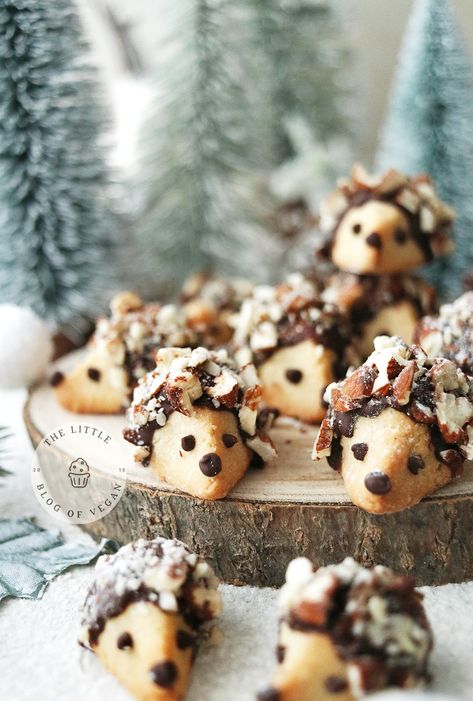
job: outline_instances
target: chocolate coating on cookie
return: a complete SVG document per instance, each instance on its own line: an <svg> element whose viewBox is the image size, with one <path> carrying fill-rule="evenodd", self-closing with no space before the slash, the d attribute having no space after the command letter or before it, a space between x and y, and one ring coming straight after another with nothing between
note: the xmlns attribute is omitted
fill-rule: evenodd
<svg viewBox="0 0 473 701"><path fill-rule="evenodd" d="M329 637L342 661L347 664L347 677L327 675L325 689L335 694L344 690L350 691L355 697L391 686L406 687L421 685L428 679L427 663L432 644L432 635L422 604L422 595L415 590L413 580L409 577L397 575L388 568L377 566L370 569L363 567L348 557L340 564L327 566L314 571L311 563L303 557L290 562L286 575L286 583L281 590L280 605L283 623L302 634L319 633Z"/></svg>
<svg viewBox="0 0 473 701"><path fill-rule="evenodd" d="M445 358L454 362L469 376L473 376L473 290L464 294L452 303L441 306L438 317L428 316L420 321L416 331L415 340L425 351L430 356Z"/></svg>
<svg viewBox="0 0 473 701"><path fill-rule="evenodd" d="M156 358L156 367L144 376L135 390L132 405L128 413L128 426L123 432L124 438L139 447L139 460L150 460L154 433L165 427L172 412L177 412L190 417L196 408L204 408L212 412L223 411L232 412L236 417L242 441L265 461L275 456L274 448L258 420L261 407L262 390L254 367L250 364L239 370L225 350L211 351L202 347L192 349L169 348L158 351ZM215 476L221 471L220 457L215 454L213 458L201 456L200 468L207 477ZM195 436L190 434L180 438L181 449L185 452L191 452L196 446ZM231 435L225 433L223 440L226 447L236 444Z"/></svg>
<svg viewBox="0 0 473 701"><path fill-rule="evenodd" d="M179 612L189 627L197 634L220 614L220 598L217 590L218 582L210 566L179 541L159 538L150 541L140 540L123 547L114 555L102 556L96 564L95 579L87 594L83 609L82 625L84 629L82 644L94 648L108 620L119 615L136 602L148 602L167 612ZM122 650L133 645L130 634L125 630L117 639L117 647Z"/></svg>
<svg viewBox="0 0 473 701"><path fill-rule="evenodd" d="M372 201L388 204L402 213L402 217L408 223L409 231L399 228L394 231L394 239L397 245L403 246L410 236L421 252L425 261L431 260L434 256L443 255L450 250L449 236L454 216L453 210L441 201L437 196L430 178L425 175L410 177L394 170L390 170L378 177L367 174L361 166L355 164L349 177L339 181L337 189L328 195L321 203L320 229L327 239L322 249L330 255L339 228L345 217L353 208L359 208ZM377 231L371 231L365 239L366 246L381 250L383 242ZM352 233L360 238L363 230L362 221L355 221L351 228Z"/></svg>
<svg viewBox="0 0 473 701"><path fill-rule="evenodd" d="M378 337L375 341L375 350L363 365L342 382L330 386L326 393L329 404L328 413L321 426L314 450L314 457L330 457L332 449L338 457L340 438L353 436L358 417L376 418L383 410L390 408L406 414L413 421L425 425L429 430L432 447L438 461L449 466L454 476L461 472L463 460L473 458L473 382L450 360L428 358L420 347L407 345L398 338ZM365 487L375 495L389 492L386 480L368 475L365 482ZM419 461L414 455L407 468L414 474L421 468ZM383 489L382 480L386 487L386 491L374 491Z"/></svg>

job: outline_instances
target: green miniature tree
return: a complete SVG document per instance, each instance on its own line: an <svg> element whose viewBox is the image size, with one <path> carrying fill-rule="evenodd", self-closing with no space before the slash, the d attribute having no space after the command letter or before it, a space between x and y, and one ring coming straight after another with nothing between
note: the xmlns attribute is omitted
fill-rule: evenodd
<svg viewBox="0 0 473 701"><path fill-rule="evenodd" d="M102 112L98 105L94 72L84 61L86 47L73 3L68 0L0 0L0 299L31 307L41 316L58 325L97 311L110 267L107 258L111 248L109 220L106 215L104 195L107 181L101 138Z"/></svg>
<svg viewBox="0 0 473 701"><path fill-rule="evenodd" d="M169 39L163 42L155 81L156 99L142 132L140 164L136 190L142 201L136 227L137 248L142 252L141 276L145 289L168 291L193 269L213 267L223 272L242 274L261 279L278 276L282 246L267 224L274 215L274 203L267 193L267 178L275 167L293 154L285 126L287 117L295 113L309 121L321 141L348 130L341 65L341 58L348 55L340 26L329 2L309 0L249 0L243 3L232 0L179 0L165 13Z"/></svg>
<svg viewBox="0 0 473 701"><path fill-rule="evenodd" d="M473 200L471 194L471 183L473 179L473 73L470 58L462 40L452 8L448 0L416 0L402 47L392 95L389 114L383 131L378 158L379 168L396 167L408 173L427 172L431 174L441 197L456 209L457 217L454 229L455 251L450 257L434 262L426 273L444 295L454 296L460 292L464 274L473 269Z"/></svg>

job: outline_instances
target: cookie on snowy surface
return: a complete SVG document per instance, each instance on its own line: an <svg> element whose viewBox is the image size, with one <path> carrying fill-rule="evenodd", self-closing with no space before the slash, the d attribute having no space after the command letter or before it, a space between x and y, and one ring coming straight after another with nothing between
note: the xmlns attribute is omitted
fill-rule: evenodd
<svg viewBox="0 0 473 701"><path fill-rule="evenodd" d="M397 575L387 568L378 565L368 570L349 558L337 565L323 567L314 572L311 562L303 557L289 563L286 575L286 582L280 593L281 616L277 654L278 665L270 687L257 696L259 701L354 701L371 692L391 687L410 688L423 685L428 680L427 663L432 644L432 636L422 603L422 595L415 590L411 578Z"/></svg>
<svg viewBox="0 0 473 701"><path fill-rule="evenodd" d="M473 290L464 294L452 303L443 305L437 317L429 316L419 322L415 335L415 340L430 357L442 357L454 361L468 376L473 376Z"/></svg>
<svg viewBox="0 0 473 701"><path fill-rule="evenodd" d="M321 426L314 450L314 458L326 457L330 465L341 472L348 494L354 503L369 512L378 513L396 512L408 508L461 474L464 461L473 458L473 382L450 360L428 358L418 346L409 346L397 338L383 336L375 339L375 350L366 361L346 379L327 388L328 413Z"/></svg>
<svg viewBox="0 0 473 701"><path fill-rule="evenodd" d="M149 464L159 478L194 496L206 499L218 499L224 497L246 473L255 452L263 461L271 460L275 455L274 448L264 429L269 417L261 411L261 390L254 366L248 365L238 371L225 350L213 351L200 347L193 350L173 348L159 350L156 359L156 368L144 377L135 390L132 405L129 411L129 425L124 431L124 438L137 445L136 458L145 464Z"/></svg>
<svg viewBox="0 0 473 701"><path fill-rule="evenodd" d="M322 201L320 215L320 225L328 240L327 250L334 264L342 270L359 274L370 274L379 275L405 272L451 250L452 245L448 237L454 217L453 210L438 199L430 178L424 174L411 178L394 170L390 170L380 177L369 176L360 166L354 166L351 177L340 181L336 190Z"/></svg>
<svg viewBox="0 0 473 701"><path fill-rule="evenodd" d="M332 304L349 317L352 330L352 344L363 361L372 351L374 338L380 335L399 336L407 343L413 342L416 325L421 317L435 312L435 291L429 284L420 278L410 275L393 275L389 276L359 275L339 271L330 277L322 294L322 299L326 302Z"/></svg>
<svg viewBox="0 0 473 701"><path fill-rule="evenodd" d="M235 356L238 362L255 362L263 388L264 402L282 413L304 421L313 423L321 420L326 412L322 399L325 387L336 378L340 377L346 364L344 358L347 345L346 321L328 305L322 304L316 284L300 274L293 274L284 282L276 286L258 286L254 288L253 295L243 302L240 312L233 317Z"/></svg>
<svg viewBox="0 0 473 701"><path fill-rule="evenodd" d="M211 567L180 541L157 538L151 541L139 540L123 547L114 555L101 557L96 565L94 581L87 594L83 608L81 644L94 652L109 671L140 701L179 701L183 699L188 685L191 668L201 642L209 636L213 625L221 610L221 600L217 590L218 582Z"/></svg>
<svg viewBox="0 0 473 701"><path fill-rule="evenodd" d="M132 391L139 378L154 366L154 359L157 349L163 346L198 346L198 334L188 327L184 312L174 305L146 304L134 293L123 292L116 295L111 302L111 316L98 319L95 332L89 343L89 351L85 359L66 376L56 373L53 378L57 398L64 408L79 413L118 413L129 404Z"/></svg>

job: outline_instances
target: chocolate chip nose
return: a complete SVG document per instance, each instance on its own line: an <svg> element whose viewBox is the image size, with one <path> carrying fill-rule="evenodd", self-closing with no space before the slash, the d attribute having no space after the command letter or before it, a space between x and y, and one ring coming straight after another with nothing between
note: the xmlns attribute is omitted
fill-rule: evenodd
<svg viewBox="0 0 473 701"><path fill-rule="evenodd" d="M382 246L382 241L380 235L377 233L373 232L365 240L367 245L376 249L380 249Z"/></svg>
<svg viewBox="0 0 473 701"><path fill-rule="evenodd" d="M222 465L220 457L215 453L210 453L203 455L199 462L199 466L203 474L208 477L213 477L217 475L222 470Z"/></svg>

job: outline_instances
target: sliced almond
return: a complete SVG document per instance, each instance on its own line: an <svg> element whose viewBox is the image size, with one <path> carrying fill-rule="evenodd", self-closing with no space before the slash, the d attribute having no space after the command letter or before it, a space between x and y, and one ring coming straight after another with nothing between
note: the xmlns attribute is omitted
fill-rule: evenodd
<svg viewBox="0 0 473 701"><path fill-rule="evenodd" d="M402 406L403 406L409 403L416 367L415 361L410 361L408 365L405 366L393 383L393 395L397 403Z"/></svg>
<svg viewBox="0 0 473 701"><path fill-rule="evenodd" d="M380 183L376 188L377 193L385 195L390 194L395 192L408 183L407 177L395 169L390 169L384 174Z"/></svg>
<svg viewBox="0 0 473 701"><path fill-rule="evenodd" d="M331 452L331 446L333 435L333 430L328 419L324 418L321 424L312 455L312 459L314 460L329 456Z"/></svg>
<svg viewBox="0 0 473 701"><path fill-rule="evenodd" d="M397 194L396 199L397 203L413 214L415 214L418 212L420 204L420 199L418 195L409 187L404 188Z"/></svg>
<svg viewBox="0 0 473 701"><path fill-rule="evenodd" d="M378 374L378 370L374 366L362 365L343 382L340 388L343 395L349 399L356 399L371 396L374 383Z"/></svg>

